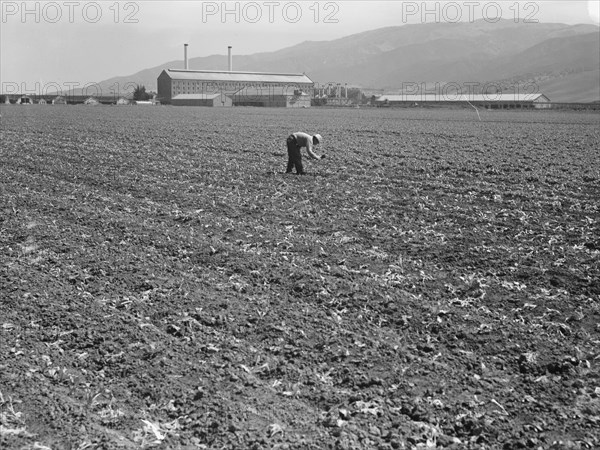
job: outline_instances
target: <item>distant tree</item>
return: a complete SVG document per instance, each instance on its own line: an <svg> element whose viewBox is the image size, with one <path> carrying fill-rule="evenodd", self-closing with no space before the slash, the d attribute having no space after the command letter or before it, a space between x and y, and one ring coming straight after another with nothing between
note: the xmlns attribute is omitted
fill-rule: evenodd
<svg viewBox="0 0 600 450"><path fill-rule="evenodd" d="M133 99L136 101L146 101L150 99L151 97L146 91L146 90L145 86L141 85L136 85L136 86L133 93Z"/></svg>
<svg viewBox="0 0 600 450"><path fill-rule="evenodd" d="M361 89L357 88L348 88L348 95L347 93L348 98L352 100L354 104L360 104L364 103L368 100L366 96L363 94Z"/></svg>
<svg viewBox="0 0 600 450"><path fill-rule="evenodd" d="M327 98L323 97L324 98L315 98L311 99L311 106L325 106L327 103Z"/></svg>

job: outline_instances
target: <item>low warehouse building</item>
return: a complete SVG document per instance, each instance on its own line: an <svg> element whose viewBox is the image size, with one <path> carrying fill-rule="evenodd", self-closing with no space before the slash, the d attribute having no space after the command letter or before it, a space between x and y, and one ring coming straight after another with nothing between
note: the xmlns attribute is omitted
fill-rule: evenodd
<svg viewBox="0 0 600 450"><path fill-rule="evenodd" d="M286 87L273 86L269 86L264 88L257 88L251 87L242 89L233 95L233 101L236 106L251 106L274 107L299 108L311 107L311 96L300 89L295 89L292 91Z"/></svg>
<svg viewBox="0 0 600 450"><path fill-rule="evenodd" d="M181 95L198 95L203 96L216 95L230 98L234 106L238 105L292 107L305 107L310 106L310 97L308 93L312 93L314 83L306 74L288 74L200 70L184 70L168 69L162 71L157 80L159 101L164 104L188 104L195 101L201 104L202 96L196 99L179 97L180 101L175 98ZM220 106L229 106L226 101Z"/></svg>
<svg viewBox="0 0 600 450"><path fill-rule="evenodd" d="M550 108L551 104L549 98L541 93L533 94L518 94L514 93L496 94L472 94L468 95L452 93L442 95L438 94L411 94L381 95L375 101L376 106L384 107L389 106L429 106L473 105L491 109L541 109Z"/></svg>
<svg viewBox="0 0 600 450"><path fill-rule="evenodd" d="M219 107L232 106L232 101L230 97L217 93L213 94L178 94L172 98L171 104L175 106L196 106Z"/></svg>

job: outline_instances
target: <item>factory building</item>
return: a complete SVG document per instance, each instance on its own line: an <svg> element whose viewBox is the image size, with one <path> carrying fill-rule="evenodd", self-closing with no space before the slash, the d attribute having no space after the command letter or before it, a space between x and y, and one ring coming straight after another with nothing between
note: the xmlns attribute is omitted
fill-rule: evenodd
<svg viewBox="0 0 600 450"><path fill-rule="evenodd" d="M157 80L158 92L158 97L162 104L205 106L257 106L280 107L309 107L311 103L311 95L314 85L313 81L304 74L283 74L252 72L238 72L203 70L184 70L168 69L162 71ZM216 100L210 103L209 96Z"/></svg>
<svg viewBox="0 0 600 450"><path fill-rule="evenodd" d="M314 83L306 74L250 72L233 71L231 51L231 46L228 53L229 70L225 71L211 70L188 70L187 44L184 44L184 69L167 69L162 71L157 80L158 94L158 100L163 104L170 104L180 106L254 106L277 107L310 107Z"/></svg>
<svg viewBox="0 0 600 450"><path fill-rule="evenodd" d="M515 93L493 94L472 94L468 95L452 93L442 95L438 94L412 94L382 95L376 98L375 105L381 107L386 107L397 106L401 107L418 106L446 106L459 105L468 106L470 105L482 107L488 109L545 109L551 107L550 99L546 96L540 93L534 94L519 94Z"/></svg>

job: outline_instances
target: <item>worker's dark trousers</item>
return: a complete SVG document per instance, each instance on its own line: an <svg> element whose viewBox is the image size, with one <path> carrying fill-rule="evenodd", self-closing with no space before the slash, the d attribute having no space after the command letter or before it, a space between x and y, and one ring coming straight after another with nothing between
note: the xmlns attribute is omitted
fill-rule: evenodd
<svg viewBox="0 0 600 450"><path fill-rule="evenodd" d="M287 166L286 173L291 173L295 165L297 174L304 174L302 162L301 147L297 143L296 138L291 134L287 139L288 158L288 162Z"/></svg>

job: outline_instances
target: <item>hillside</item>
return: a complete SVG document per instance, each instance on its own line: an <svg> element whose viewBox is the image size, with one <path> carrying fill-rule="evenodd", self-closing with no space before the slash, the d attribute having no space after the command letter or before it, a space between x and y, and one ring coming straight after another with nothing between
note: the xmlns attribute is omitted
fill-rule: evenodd
<svg viewBox="0 0 600 450"><path fill-rule="evenodd" d="M534 86L538 91L546 94L554 102L584 102L600 100L600 54L597 33L588 33L581 35L550 39L508 59L504 58L484 72L480 73L479 77L490 79L495 73L498 78L512 78L512 84L518 84L522 86Z"/></svg>
<svg viewBox="0 0 600 450"><path fill-rule="evenodd" d="M249 55L234 55L234 71L305 72L319 85L334 81L356 86L396 90L406 83L445 82L486 82L509 79L526 80L541 78L554 81L544 85L553 91L548 94L586 99L592 94L595 100L600 99L600 80L598 76L600 45L598 25L581 25L516 23L504 20L494 24L483 21L469 23L408 25L384 28L360 33L330 41L309 41L276 51ZM183 68L183 60L175 60L128 76L114 77L99 84L103 90L117 83L122 87L131 82L143 84L152 90L156 89L156 78L164 68ZM191 58L188 65L192 69L227 70L227 58L224 54ZM561 78L565 83L582 82L581 86L564 87Z"/></svg>
<svg viewBox="0 0 600 450"><path fill-rule="evenodd" d="M599 84L600 76L600 68L593 71L587 71L568 75L563 77L544 80L538 82L540 92L548 93L549 98L554 102L588 102L592 99L600 100L600 88Z"/></svg>

